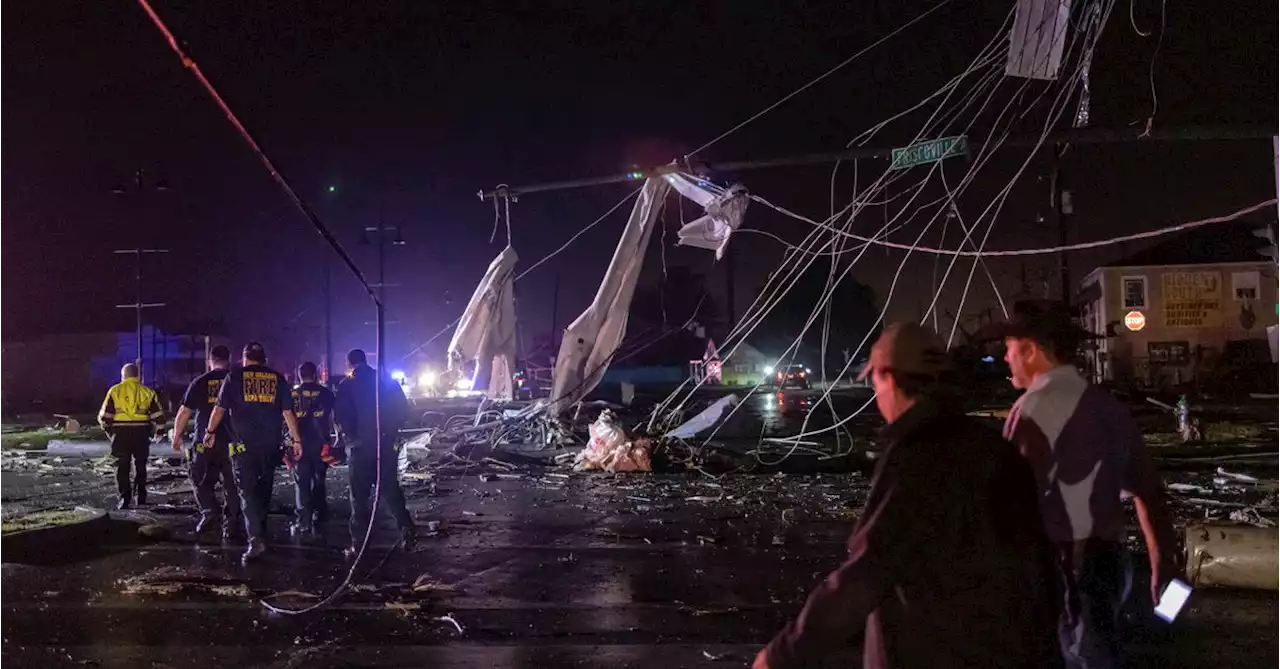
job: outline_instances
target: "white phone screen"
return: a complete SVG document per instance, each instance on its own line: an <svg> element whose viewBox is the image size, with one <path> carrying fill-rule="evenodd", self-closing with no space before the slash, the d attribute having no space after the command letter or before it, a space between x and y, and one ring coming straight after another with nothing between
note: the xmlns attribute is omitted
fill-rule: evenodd
<svg viewBox="0 0 1280 669"><path fill-rule="evenodd" d="M1192 590L1190 586L1177 579L1173 579L1163 592L1159 603L1155 609L1156 615L1168 622L1172 622L1177 616L1187 601Z"/></svg>

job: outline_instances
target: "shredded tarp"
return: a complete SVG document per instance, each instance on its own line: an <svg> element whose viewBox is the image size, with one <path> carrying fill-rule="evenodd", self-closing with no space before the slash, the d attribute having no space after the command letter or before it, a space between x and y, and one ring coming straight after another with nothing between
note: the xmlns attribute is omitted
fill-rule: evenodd
<svg viewBox="0 0 1280 669"><path fill-rule="evenodd" d="M732 232L741 225L749 199L746 189L737 184L724 191L710 188L705 182L696 181L682 174L672 173L663 176L680 194L702 206L707 214L681 227L678 232L679 244L716 251L717 260L721 259Z"/></svg>
<svg viewBox="0 0 1280 669"><path fill-rule="evenodd" d="M470 300L449 345L449 367L452 372L461 360L477 360L476 378L480 378L482 366L489 371L488 398L500 401L514 400L513 380L516 352L516 322L513 285L513 271L518 258L513 248L508 246L492 261Z"/></svg>
<svg viewBox="0 0 1280 669"><path fill-rule="evenodd" d="M720 399L686 422L666 434L665 437L670 438L690 439L715 425L730 409L738 404L740 398L735 394L731 394Z"/></svg>
<svg viewBox="0 0 1280 669"><path fill-rule="evenodd" d="M653 226L670 187L664 179L648 179L642 188L608 269L592 303L565 331L555 366L549 407L551 415L557 415L580 400L597 386L625 334L629 310Z"/></svg>
<svg viewBox="0 0 1280 669"><path fill-rule="evenodd" d="M1015 17L1010 36L1010 46L1005 73L1010 76L1044 80L1055 80L1061 66L1066 34L1070 18L1072 0L1018 0Z"/></svg>

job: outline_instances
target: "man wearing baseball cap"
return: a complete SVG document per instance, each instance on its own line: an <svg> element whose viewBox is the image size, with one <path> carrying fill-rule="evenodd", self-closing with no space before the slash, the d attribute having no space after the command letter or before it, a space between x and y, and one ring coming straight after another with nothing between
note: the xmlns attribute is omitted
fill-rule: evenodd
<svg viewBox="0 0 1280 669"><path fill-rule="evenodd" d="M1065 305L1046 301L1018 302L1009 321L996 327L992 335L1003 338L1013 387L1027 391L1014 403L1003 432L1029 462L1039 484L1041 512L1049 539L1055 543L1066 594L1058 630L1066 665L1072 668L1123 667L1117 624L1122 604L1131 586L1132 570L1125 544L1126 515L1121 498L1131 493L1149 552L1151 572L1151 597L1154 604L1176 571L1175 535L1165 501L1164 486L1128 409L1111 395L1083 379L1073 364L1080 344L1091 335L1077 326Z"/></svg>
<svg viewBox="0 0 1280 669"><path fill-rule="evenodd" d="M232 431L230 451L241 498L248 545L242 560L247 562L262 555L266 548L267 504L273 484L273 475L280 458L281 433L286 424L297 455L301 447L298 423L294 414L289 384L283 375L266 365L267 358L263 345L252 341L243 350L243 367L231 371L224 380L207 428L205 444L212 447L220 424L229 412Z"/></svg>
<svg viewBox="0 0 1280 669"><path fill-rule="evenodd" d="M994 667L1028 669L1053 665L1058 653L1054 631L1057 595L1052 550L1045 537L1035 498L1035 481L1027 464L999 434L964 414L948 382L950 367L947 354L937 335L911 322L888 327L873 347L863 377L872 379L877 407L888 423L881 434L882 450L866 505L848 543L848 559L812 592L799 616L785 627L756 658L755 668L805 665L842 646L864 628L862 667Z"/></svg>

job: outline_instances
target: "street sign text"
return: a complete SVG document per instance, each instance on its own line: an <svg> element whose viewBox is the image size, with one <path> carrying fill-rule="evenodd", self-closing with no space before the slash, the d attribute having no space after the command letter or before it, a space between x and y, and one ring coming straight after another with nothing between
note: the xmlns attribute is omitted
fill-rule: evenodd
<svg viewBox="0 0 1280 669"><path fill-rule="evenodd" d="M907 147L892 150L891 169L903 169L917 165L937 162L948 158L967 154L967 137L962 135L931 140L914 144Z"/></svg>

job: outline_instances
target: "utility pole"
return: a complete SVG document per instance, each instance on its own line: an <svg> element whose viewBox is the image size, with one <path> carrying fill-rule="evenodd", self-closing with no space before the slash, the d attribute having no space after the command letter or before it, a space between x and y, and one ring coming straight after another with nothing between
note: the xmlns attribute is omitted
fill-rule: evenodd
<svg viewBox="0 0 1280 669"><path fill-rule="evenodd" d="M1051 205L1056 221L1059 238L1059 245L1065 247L1068 243L1069 216L1072 212L1071 193L1064 188L1064 178L1062 172L1062 158L1067 146L1061 142L1053 146L1053 169L1051 177ZM1068 256L1066 250L1058 253L1059 270L1061 287L1061 300L1070 307L1072 294Z"/></svg>
<svg viewBox="0 0 1280 669"><path fill-rule="evenodd" d="M166 307L165 303L144 303L142 295L142 259L144 254L154 254L169 253L168 249L150 249L136 248L132 249L120 249L113 251L117 255L135 255L136 259L135 272L135 304L117 304L116 308L136 309L136 336L137 356L135 363L138 367L139 379L143 381L143 325L142 310L148 308ZM155 375L153 370L153 383Z"/></svg>
<svg viewBox="0 0 1280 669"><path fill-rule="evenodd" d="M395 320L389 320L385 319L386 303L386 287L399 287L399 284L386 283L386 240L388 232L395 231L395 237L390 243L394 246L405 246L407 243L403 238L400 228L396 226L386 226L384 217L380 217L379 225L364 227L364 241L368 244L370 235L376 235L378 274L378 281L372 285L378 292L378 301L383 305L380 318L381 323L365 323L378 325L379 337L385 340L385 326L400 323Z"/></svg>
<svg viewBox="0 0 1280 669"><path fill-rule="evenodd" d="M142 345L142 309L147 308L166 306L162 303L144 304L142 300L142 254L168 253L168 249L151 249L135 248L117 250L113 253L120 255L132 254L136 256L136 269L135 304L117 305L117 308L134 308L136 312L136 333L137 357L135 361L139 369L139 379L144 380L142 365L143 358ZM136 198L137 206L135 226L141 228L145 222L145 196L148 191L165 191L169 189L169 185L165 179L159 179L152 183L148 183L144 167L140 167L135 170L131 186L117 186L111 190L116 195L132 195ZM153 386L155 379L155 375L153 370Z"/></svg>
<svg viewBox="0 0 1280 669"><path fill-rule="evenodd" d="M327 257L323 264L323 270L324 298L325 302L324 309L324 371L326 384L332 384L332 291L331 262Z"/></svg>

